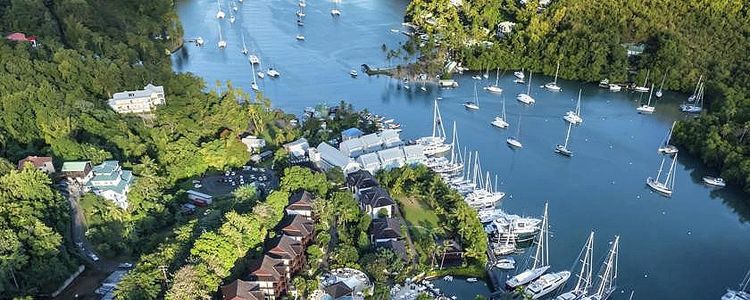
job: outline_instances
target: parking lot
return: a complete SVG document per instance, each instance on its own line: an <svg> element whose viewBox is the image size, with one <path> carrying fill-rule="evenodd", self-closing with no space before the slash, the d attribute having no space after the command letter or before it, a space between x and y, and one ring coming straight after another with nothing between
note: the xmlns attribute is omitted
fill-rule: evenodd
<svg viewBox="0 0 750 300"><path fill-rule="evenodd" d="M224 196L228 195L238 187L244 185L254 185L260 192L264 194L278 186L279 182L277 177L273 171L263 168L245 166L240 169L234 169L226 171L224 173L208 175L193 181L193 189L199 192L207 194L216 197Z"/></svg>

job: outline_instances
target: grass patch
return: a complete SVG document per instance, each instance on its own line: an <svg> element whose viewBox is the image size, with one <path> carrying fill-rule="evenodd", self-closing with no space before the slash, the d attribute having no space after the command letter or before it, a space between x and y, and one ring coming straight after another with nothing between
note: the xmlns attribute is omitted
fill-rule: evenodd
<svg viewBox="0 0 750 300"><path fill-rule="evenodd" d="M437 269L429 271L427 274L428 277L442 277L446 275L458 276L463 277L472 277L481 279L487 281L486 275L487 275L486 271L483 267L478 265L473 264L465 266L461 267L457 267L445 268L441 270Z"/></svg>
<svg viewBox="0 0 750 300"><path fill-rule="evenodd" d="M406 221L413 227L420 227L432 230L439 228L439 218L431 208L421 201L412 197L402 197L397 199L401 206L401 210Z"/></svg>

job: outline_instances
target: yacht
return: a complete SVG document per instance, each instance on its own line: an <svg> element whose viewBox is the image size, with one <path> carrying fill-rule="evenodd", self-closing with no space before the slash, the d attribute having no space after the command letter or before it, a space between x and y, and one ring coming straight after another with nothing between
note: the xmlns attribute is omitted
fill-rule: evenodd
<svg viewBox="0 0 750 300"><path fill-rule="evenodd" d="M515 261L512 257L509 257L498 260L494 265L495 267L501 270L511 270L515 269Z"/></svg>
<svg viewBox="0 0 750 300"><path fill-rule="evenodd" d="M573 123L569 123L564 144L560 145L560 144L556 145L555 150L555 152L564 156L571 157L573 153L572 152L572 151L568 149L568 144L570 136L570 134Z"/></svg>
<svg viewBox="0 0 750 300"><path fill-rule="evenodd" d="M557 289L567 282L570 277L571 273L568 271L561 271L561 272L546 274L543 275L539 278L528 285L524 291L524 296L528 298L534 299L538 299L545 296L551 292Z"/></svg>
<svg viewBox="0 0 750 300"><path fill-rule="evenodd" d="M616 289L616 282L618 274L618 266L619 236L615 236L614 240L611 244L607 257L597 277L599 281L594 285L590 295L586 295L582 300L605 300L609 298Z"/></svg>
<svg viewBox="0 0 750 300"><path fill-rule="evenodd" d="M506 128L510 125L509 124L506 120L506 118L505 100L503 97L502 104L502 111L500 116L496 116L492 122L490 123L494 126L500 128Z"/></svg>
<svg viewBox="0 0 750 300"><path fill-rule="evenodd" d="M563 118L568 122L572 124L577 125L583 122L583 120L581 116L580 117L581 103L581 94L582 90L580 88L579 91L578 98L576 106L575 111L568 111Z"/></svg>
<svg viewBox="0 0 750 300"><path fill-rule="evenodd" d="M252 83L251 84L251 88L256 92L260 90L254 77L254 76L251 75L251 77L253 77ZM251 64L251 68L252 72L251 74L253 74L255 73L255 69L253 64Z"/></svg>
<svg viewBox="0 0 750 300"><path fill-rule="evenodd" d="M672 196L674 186L675 166L676 168L677 153L672 157L672 161L664 182L660 181L666 157L662 157L662 160L656 178L648 177L646 183L651 189L665 196L670 197Z"/></svg>
<svg viewBox="0 0 750 300"><path fill-rule="evenodd" d="M527 269L510 278L505 282L508 289L512 290L519 286L529 283L543 275L550 268L548 258L549 260L549 252L547 244L548 242L548 205L545 203L544 215L542 223L541 231L535 240L536 247L534 251L534 255L531 257L533 261L532 265Z"/></svg>
<svg viewBox="0 0 750 300"><path fill-rule="evenodd" d="M658 152L661 153L670 155L675 154L679 152L678 148L670 144L671 137L673 132L676 122L677 121L673 122L672 126L667 135L664 141L660 147L658 148Z"/></svg>
<svg viewBox="0 0 750 300"><path fill-rule="evenodd" d="M506 142L509 146L517 148L522 148L523 146L521 142L520 141L520 129L521 115L519 115L519 117L517 127L517 131L515 136L512 136L506 139Z"/></svg>
<svg viewBox="0 0 750 300"><path fill-rule="evenodd" d="M622 87L620 85L616 84L609 84L609 90L614 92L618 92L622 90Z"/></svg>
<svg viewBox="0 0 750 300"><path fill-rule="evenodd" d="M525 104L533 104L535 103L535 99L530 94L532 74L534 72L530 72L529 80L526 93L521 93L517 95L517 100Z"/></svg>
<svg viewBox="0 0 750 300"><path fill-rule="evenodd" d="M644 104L640 106L636 109L638 113L643 114L650 114L654 113L655 109L655 107L651 106L651 102L653 89L653 83L651 87L647 104Z"/></svg>
<svg viewBox="0 0 750 300"><path fill-rule="evenodd" d="M356 77L358 76L358 72L355 69L351 69L353 70L350 70L349 74L351 75L349 76Z"/></svg>
<svg viewBox="0 0 750 300"><path fill-rule="evenodd" d="M715 187L726 187L726 182L722 179L724 178L716 177L706 176L702 178L702 181L706 184Z"/></svg>
<svg viewBox="0 0 750 300"><path fill-rule="evenodd" d="M433 116L433 126L432 135L420 138L416 140L416 143L423 146L425 156L435 156L446 152L452 149L451 144L446 144L446 134L443 123L437 100L434 101Z"/></svg>
<svg viewBox="0 0 750 300"><path fill-rule="evenodd" d="M648 88L647 85L648 79L650 74L650 70L648 70L647 73L646 77L642 86L637 86L633 89L637 92L643 92L641 93L649 92L649 90L651 90L653 93L653 83L651 89Z"/></svg>
<svg viewBox="0 0 750 300"><path fill-rule="evenodd" d="M558 76L560 64L558 61L555 75L554 80L555 81L547 83L543 86L547 89L554 92L559 92L561 91L561 87L558 86L557 83Z"/></svg>
<svg viewBox="0 0 750 300"><path fill-rule="evenodd" d="M300 41L304 41L305 39L304 35L300 34L298 34L297 36L296 34L296 39Z"/></svg>
<svg viewBox="0 0 750 300"><path fill-rule="evenodd" d="M609 88L609 84L610 84L608 79L604 78L606 79L604 79L600 81L598 86L601 88Z"/></svg>
<svg viewBox="0 0 750 300"><path fill-rule="evenodd" d="M260 61L257 55L253 54L250 54L249 57L249 62L252 64L259 64L260 62Z"/></svg>
<svg viewBox="0 0 750 300"><path fill-rule="evenodd" d="M594 232L592 231L580 254L579 254L581 265L580 271L577 275L578 279L574 288L571 290L556 297L555 300L575 300L580 298L587 294L592 285L593 277L593 246Z"/></svg>
<svg viewBox="0 0 750 300"><path fill-rule="evenodd" d="M518 79L523 80L525 77L523 70L519 71L515 71L514 73L514 76Z"/></svg>
<svg viewBox="0 0 750 300"><path fill-rule="evenodd" d="M486 90L489 92L494 93L500 93L503 91L502 88L499 87L499 69L497 69L496 74L496 81L494 85L490 85L484 88Z"/></svg>
<svg viewBox="0 0 750 300"><path fill-rule="evenodd" d="M276 77L280 77L280 73L275 69L273 67L269 67L266 73L271 77L278 78Z"/></svg>
<svg viewBox="0 0 750 300"><path fill-rule="evenodd" d="M476 82L474 85L474 101L468 101L464 103L464 107L468 109L474 110L478 110L479 108L479 102L476 87Z"/></svg>
<svg viewBox="0 0 750 300"><path fill-rule="evenodd" d="M661 98L663 95L663 89L667 74L666 71L664 74L659 88L655 94L655 95L657 98Z"/></svg>
<svg viewBox="0 0 750 300"><path fill-rule="evenodd" d="M739 289L737 290L728 289L726 293L722 296L721 300L750 300L750 271L748 271L745 276L745 277L739 286Z"/></svg>

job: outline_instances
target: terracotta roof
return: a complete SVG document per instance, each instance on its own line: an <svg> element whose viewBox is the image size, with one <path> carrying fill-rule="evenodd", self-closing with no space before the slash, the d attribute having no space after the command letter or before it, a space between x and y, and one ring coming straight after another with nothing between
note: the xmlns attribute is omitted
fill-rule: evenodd
<svg viewBox="0 0 750 300"><path fill-rule="evenodd" d="M295 240L291 237L287 235L283 235L269 240L266 246L267 254L275 258L284 259L293 259L301 255L304 255L304 248L299 242Z"/></svg>
<svg viewBox="0 0 750 300"><path fill-rule="evenodd" d="M303 216L299 215L286 215L278 225L278 229L282 232L287 235L297 237L306 237L314 233L314 226L312 222Z"/></svg>
<svg viewBox="0 0 750 300"><path fill-rule="evenodd" d="M395 218L383 218L379 219L374 219L371 224L370 234L376 239L397 239L401 238L401 234L400 221Z"/></svg>
<svg viewBox="0 0 750 300"><path fill-rule="evenodd" d="M289 203L286 209L297 210L312 210L313 198L312 194L306 191L298 191L292 195L289 199Z"/></svg>
<svg viewBox="0 0 750 300"><path fill-rule="evenodd" d="M393 205L395 205L395 203L386 190L380 187L374 187L376 188L369 189L362 192L360 196L360 202L365 205L369 205L375 208L378 207L383 207Z"/></svg>
<svg viewBox="0 0 750 300"><path fill-rule="evenodd" d="M32 163L36 168L42 167L48 162L52 162L52 158L50 157L49 157L27 156L27 157L19 161L17 165L18 169L22 169L25 163L28 162Z"/></svg>
<svg viewBox="0 0 750 300"><path fill-rule="evenodd" d="M240 280L236 280L221 287L222 295L223 300L263 300L264 298L262 291L259 290L259 284L256 282L252 282Z"/></svg>
<svg viewBox="0 0 750 300"><path fill-rule="evenodd" d="M353 292L352 288L347 285L344 281L340 281L336 283L331 285L324 288L324 291L335 299L341 298L347 296L351 296L352 292Z"/></svg>
<svg viewBox="0 0 750 300"><path fill-rule="evenodd" d="M273 258L265 254L261 259L254 261L251 265L250 270L250 278L260 281L266 281L270 279L274 281L278 281L283 280L286 274L284 265L282 261L278 259Z"/></svg>

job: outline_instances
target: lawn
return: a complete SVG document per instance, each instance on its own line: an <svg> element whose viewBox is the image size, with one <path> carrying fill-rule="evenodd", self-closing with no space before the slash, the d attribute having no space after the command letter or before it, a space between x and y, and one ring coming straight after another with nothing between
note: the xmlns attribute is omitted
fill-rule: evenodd
<svg viewBox="0 0 750 300"><path fill-rule="evenodd" d="M419 228L433 230L440 227L439 225L439 218L432 209L423 202L413 197L401 197L396 200L401 204L401 208L405 219L409 224L408 225L414 229Z"/></svg>

